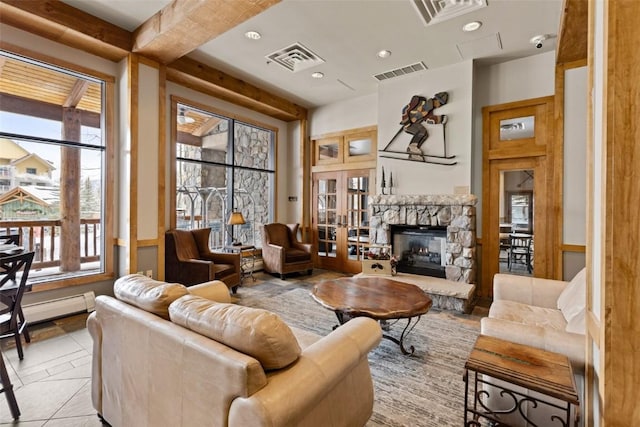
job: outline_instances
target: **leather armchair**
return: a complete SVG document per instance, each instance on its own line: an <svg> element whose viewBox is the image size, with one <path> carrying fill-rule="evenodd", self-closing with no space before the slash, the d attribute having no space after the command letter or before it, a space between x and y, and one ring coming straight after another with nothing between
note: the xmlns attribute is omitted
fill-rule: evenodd
<svg viewBox="0 0 640 427"><path fill-rule="evenodd" d="M235 293L240 283L241 274L240 263L240 253L222 253L212 252L209 247L210 228L189 230L170 230L165 233L165 279L169 282L176 282L188 286L215 280L219 280L225 283Z"/></svg>
<svg viewBox="0 0 640 427"><path fill-rule="evenodd" d="M265 224L263 230L263 244L262 253L264 270L269 273L278 273L283 280L286 273L297 272L307 270L309 276L312 272L315 249L312 244L302 243L297 240L297 233L299 224L291 224L273 223L271 224Z"/></svg>

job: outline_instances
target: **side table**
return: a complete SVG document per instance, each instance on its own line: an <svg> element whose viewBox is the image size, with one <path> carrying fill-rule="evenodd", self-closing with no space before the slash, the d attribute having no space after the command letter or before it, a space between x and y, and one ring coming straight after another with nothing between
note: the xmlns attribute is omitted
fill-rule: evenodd
<svg viewBox="0 0 640 427"><path fill-rule="evenodd" d="M245 277L251 277L255 283L254 273L256 254L255 256L256 248L254 245L229 245L224 247L225 251L235 253L240 253L241 259L240 266L241 270L241 274L240 285L242 285L242 282Z"/></svg>
<svg viewBox="0 0 640 427"><path fill-rule="evenodd" d="M486 425L480 420L488 420L492 425L507 426L506 417L519 416L526 425L543 427L556 425L567 427L571 425L571 405L575 408L575 426L579 423L579 401L572 369L568 358L564 355L483 335L480 334L465 365L464 379L465 385L464 425L468 427ZM526 410L529 406L549 413L549 419L536 425L531 419L531 414ZM506 409L498 409L487 403L493 396L509 401ZM539 393L540 397L523 393L521 387ZM503 384L520 386L511 388Z"/></svg>

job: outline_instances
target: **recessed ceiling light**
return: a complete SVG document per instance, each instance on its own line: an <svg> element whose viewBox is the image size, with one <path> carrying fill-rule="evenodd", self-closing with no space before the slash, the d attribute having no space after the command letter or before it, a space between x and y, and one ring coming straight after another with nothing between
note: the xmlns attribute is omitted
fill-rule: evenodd
<svg viewBox="0 0 640 427"><path fill-rule="evenodd" d="M478 30L482 25L483 24L479 21L471 21L473 22L466 23L462 28L464 32L470 32Z"/></svg>
<svg viewBox="0 0 640 427"><path fill-rule="evenodd" d="M378 52L377 55L380 58L387 58L392 55L391 54L392 52L388 50L382 50Z"/></svg>
<svg viewBox="0 0 640 427"><path fill-rule="evenodd" d="M245 37L249 39L255 40L259 40L261 38L261 34L259 32L255 31L248 31L245 33Z"/></svg>
<svg viewBox="0 0 640 427"><path fill-rule="evenodd" d="M312 78L319 79L320 79L324 77L324 73L320 72L315 72L311 74Z"/></svg>

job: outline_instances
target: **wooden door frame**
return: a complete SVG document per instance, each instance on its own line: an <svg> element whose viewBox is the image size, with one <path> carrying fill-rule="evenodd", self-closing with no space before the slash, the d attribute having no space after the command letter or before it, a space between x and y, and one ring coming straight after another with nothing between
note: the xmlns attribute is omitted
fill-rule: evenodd
<svg viewBox="0 0 640 427"><path fill-rule="evenodd" d="M536 248L536 261L534 265L534 276L539 277L555 277L558 267L556 262L561 245L555 244L561 236L560 221L562 214L562 193L554 188L561 181L562 169L562 162L555 158L557 152L562 153L562 139L555 139L554 95L515 102L483 107L483 143L482 246L482 268L480 296L492 296L493 275L499 271L499 194L493 194L492 189L499 188L499 173L492 171L492 167L497 170L518 169L534 169L536 195L534 212ZM499 119L518 117L523 114L534 115L536 129L534 138L510 141L499 141L499 128L490 125L497 123Z"/></svg>
<svg viewBox="0 0 640 427"><path fill-rule="evenodd" d="M314 172L311 179L312 185L312 196L314 205L311 207L312 219L312 239L316 248L319 248L319 244L317 230L317 213L315 204L317 199L317 179L330 179L334 177L337 181L336 196L337 194L336 207L336 214L346 216L348 207L347 202L347 178L357 175L367 175L369 180L370 195L373 195L372 191L375 191L375 174L376 170L373 168L363 168L359 169L351 169L331 171ZM347 232L348 226L336 227L336 255L335 259L329 257L323 258L316 256L316 263L318 267L349 273L358 273L362 269L356 269L353 263L343 251L348 251Z"/></svg>

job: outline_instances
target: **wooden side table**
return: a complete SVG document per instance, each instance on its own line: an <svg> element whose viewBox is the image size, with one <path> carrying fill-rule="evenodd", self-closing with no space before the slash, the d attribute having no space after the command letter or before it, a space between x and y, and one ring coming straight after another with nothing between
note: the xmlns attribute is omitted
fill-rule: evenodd
<svg viewBox="0 0 640 427"><path fill-rule="evenodd" d="M578 425L579 415L578 407L579 403L574 377L570 363L566 356L480 334L465 365L464 379L465 383L465 427L481 426L480 419L486 419L495 425L506 426L504 415L518 414L532 426L538 425L527 417L526 405L548 409L554 409L564 417L554 415L540 427L557 425L567 427L571 425L571 405L576 407L575 425ZM500 397L512 400L512 407L503 410L487 407L487 401L491 392L485 386L491 386L496 390ZM531 396L488 380L487 376L537 392L552 399L547 399ZM558 404L556 399L560 400L563 404Z"/></svg>

